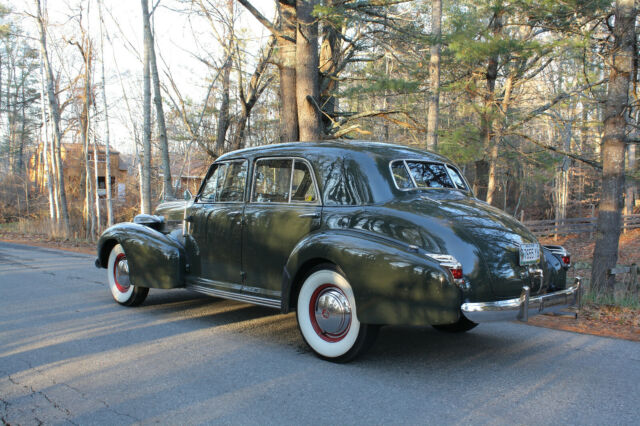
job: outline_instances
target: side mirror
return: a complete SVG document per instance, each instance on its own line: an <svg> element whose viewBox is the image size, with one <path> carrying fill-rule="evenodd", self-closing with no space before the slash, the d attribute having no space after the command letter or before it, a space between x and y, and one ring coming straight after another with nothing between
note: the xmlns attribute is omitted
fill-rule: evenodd
<svg viewBox="0 0 640 426"><path fill-rule="evenodd" d="M193 198L193 196L191 192L188 189L183 192L183 196L184 200L189 201Z"/></svg>

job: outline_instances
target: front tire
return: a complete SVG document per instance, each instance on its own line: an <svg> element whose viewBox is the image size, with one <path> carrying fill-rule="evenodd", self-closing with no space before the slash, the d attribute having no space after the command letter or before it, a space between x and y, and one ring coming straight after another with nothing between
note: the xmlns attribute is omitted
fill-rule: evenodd
<svg viewBox="0 0 640 426"><path fill-rule="evenodd" d="M129 273L129 268L126 255L123 248L120 244L116 244L111 251L109 256L107 270L108 281L112 296L117 303L126 306L139 306L145 299L149 290L148 288L135 286L130 282Z"/></svg>
<svg viewBox="0 0 640 426"><path fill-rule="evenodd" d="M377 337L379 326L360 323L357 317L355 299L351 287L346 279L334 265L326 264L313 269L302 285L298 296L296 314L299 329L303 338L307 344L320 358L334 362L349 362L369 349Z"/></svg>

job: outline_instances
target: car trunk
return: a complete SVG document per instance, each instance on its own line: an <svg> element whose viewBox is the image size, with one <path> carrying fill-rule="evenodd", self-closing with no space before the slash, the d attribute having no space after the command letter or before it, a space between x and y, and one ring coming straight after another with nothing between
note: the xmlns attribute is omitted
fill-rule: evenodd
<svg viewBox="0 0 640 426"><path fill-rule="evenodd" d="M464 277L469 284L470 289L465 291L465 298L474 301L501 300L517 297L525 285L530 287L532 294L539 293L541 286L540 279L532 276L530 269L544 268L543 261L529 266L519 266L519 249L521 244L538 243L536 238L522 224L502 211L483 202L457 191L439 190L427 190L410 193L400 204L407 206L401 210L412 211L420 217L416 222L421 223L425 233L432 235L448 235L439 249L441 253L453 255L463 266ZM470 247L473 247L474 256L469 255ZM422 247L429 252L435 247ZM398 203L394 203L394 207L398 209Z"/></svg>

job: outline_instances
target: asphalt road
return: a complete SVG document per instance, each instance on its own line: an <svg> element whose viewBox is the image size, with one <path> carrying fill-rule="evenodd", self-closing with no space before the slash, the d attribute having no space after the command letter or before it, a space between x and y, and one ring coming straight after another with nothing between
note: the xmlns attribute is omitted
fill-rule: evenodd
<svg viewBox="0 0 640 426"><path fill-rule="evenodd" d="M425 327L384 327L375 347L365 357L348 365L336 365L318 359L307 349L298 334L294 315L281 315L269 309L202 296L182 290L152 290L142 308L123 308L111 300L104 270L95 269L92 256L0 242L0 419L8 424L128 424L133 423L192 424L197 423L252 424L640 424L640 343L542 329L515 323L483 324L465 335L447 335Z"/></svg>

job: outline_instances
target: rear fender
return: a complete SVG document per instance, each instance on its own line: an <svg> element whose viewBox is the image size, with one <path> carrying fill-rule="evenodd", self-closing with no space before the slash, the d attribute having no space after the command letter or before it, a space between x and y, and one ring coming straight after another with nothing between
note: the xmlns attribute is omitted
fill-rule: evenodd
<svg viewBox="0 0 640 426"><path fill-rule="evenodd" d="M462 301L462 291L453 283L447 270L431 259L413 252L397 243L366 233L348 230L336 230L312 234L297 244L287 262L283 276L282 297L282 312L288 312L295 304L296 290L306 274L305 265L317 263L319 258L339 266L346 276L353 290L356 302L358 319L363 323L376 324L408 324L421 325L454 323L458 320Z"/></svg>
<svg viewBox="0 0 640 426"><path fill-rule="evenodd" d="M184 247L179 241L170 235L164 234L149 227L134 223L121 223L108 228L100 237L97 248L98 255L97 266L107 268L109 253L115 244L121 244L127 257L131 281L135 286L166 289L184 287L184 277L187 263Z"/></svg>

